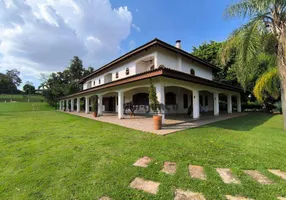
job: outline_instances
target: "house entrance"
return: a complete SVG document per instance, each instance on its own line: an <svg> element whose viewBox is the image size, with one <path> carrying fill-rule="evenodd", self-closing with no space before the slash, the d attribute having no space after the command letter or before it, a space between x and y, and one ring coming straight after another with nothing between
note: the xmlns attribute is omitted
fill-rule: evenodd
<svg viewBox="0 0 286 200"><path fill-rule="evenodd" d="M105 111L108 112L115 112L116 110L116 97L104 97L103 100L103 104L105 108Z"/></svg>

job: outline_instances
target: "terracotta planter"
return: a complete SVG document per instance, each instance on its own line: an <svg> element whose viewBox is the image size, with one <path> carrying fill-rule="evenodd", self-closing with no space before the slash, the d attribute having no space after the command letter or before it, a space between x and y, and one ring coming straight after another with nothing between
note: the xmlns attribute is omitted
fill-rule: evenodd
<svg viewBox="0 0 286 200"><path fill-rule="evenodd" d="M97 117L97 112L93 112L93 116L96 117Z"/></svg>
<svg viewBox="0 0 286 200"><path fill-rule="evenodd" d="M154 115L153 117L154 129L156 130L160 130L162 127L162 116Z"/></svg>

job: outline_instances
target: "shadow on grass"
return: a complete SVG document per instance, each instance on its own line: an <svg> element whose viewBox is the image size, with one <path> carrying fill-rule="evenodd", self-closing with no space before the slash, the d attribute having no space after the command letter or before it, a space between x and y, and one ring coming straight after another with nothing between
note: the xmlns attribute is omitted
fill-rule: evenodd
<svg viewBox="0 0 286 200"><path fill-rule="evenodd" d="M218 122L208 125L210 127L215 127L232 130L241 131L248 131L263 124L272 118L274 115L270 113L264 113L260 112L258 113L248 113L248 115L243 116L226 120Z"/></svg>

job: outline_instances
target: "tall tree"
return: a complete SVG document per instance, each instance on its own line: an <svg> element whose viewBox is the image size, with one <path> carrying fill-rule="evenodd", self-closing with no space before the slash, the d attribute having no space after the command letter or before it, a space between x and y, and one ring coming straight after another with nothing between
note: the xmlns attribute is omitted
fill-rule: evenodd
<svg viewBox="0 0 286 200"><path fill-rule="evenodd" d="M220 42L210 41L210 43L206 43L206 42L202 44L198 47L193 47L193 51L191 54L212 64L217 66L221 66L221 63L218 54L222 46L222 42Z"/></svg>
<svg viewBox="0 0 286 200"><path fill-rule="evenodd" d="M35 94L35 88L33 84L34 83L32 83L28 81L27 81L25 85L23 87L23 92L24 90L25 94L30 94L28 95Z"/></svg>
<svg viewBox="0 0 286 200"><path fill-rule="evenodd" d="M13 69L11 70L7 70L6 74L10 79L13 83L14 84L17 86L19 86L22 82L21 78L19 77L20 73L17 69Z"/></svg>
<svg viewBox="0 0 286 200"><path fill-rule="evenodd" d="M15 69L11 70L7 70L6 73L7 74L0 73L0 93L10 93L8 94L20 93L20 92L17 88L21 83L22 81L19 76L20 74L20 72Z"/></svg>
<svg viewBox="0 0 286 200"><path fill-rule="evenodd" d="M281 87L281 93L282 107L284 119L284 128L286 131L286 0L241 0L236 3L229 6L226 10L226 16L231 17L241 17L249 19L249 22L236 31L232 36L241 36L239 37L235 37L243 41L241 48L242 55L240 59L241 67L243 73L252 73L251 65L248 64L255 61L255 57L260 50L259 47L261 47L259 37L259 33L264 32L273 35L277 42L277 56L276 56Z"/></svg>
<svg viewBox="0 0 286 200"><path fill-rule="evenodd" d="M49 76L42 75L42 82L40 86L43 90L43 95L48 103L54 106L55 106L58 98L62 96L68 95L80 91L82 87L78 84L78 80L82 79L83 77L89 75L93 70L92 66L87 69L83 68L82 61L76 56L74 56L70 63L69 67L68 67L62 72L53 73Z"/></svg>

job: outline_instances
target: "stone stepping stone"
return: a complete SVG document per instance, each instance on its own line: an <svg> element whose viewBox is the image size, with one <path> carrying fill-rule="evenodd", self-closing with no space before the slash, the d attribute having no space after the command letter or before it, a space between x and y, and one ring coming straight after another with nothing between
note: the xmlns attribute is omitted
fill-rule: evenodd
<svg viewBox="0 0 286 200"><path fill-rule="evenodd" d="M180 189L176 189L175 193L175 197L174 200L206 200L203 194L199 193L197 193L189 191L184 191Z"/></svg>
<svg viewBox="0 0 286 200"><path fill-rule="evenodd" d="M227 200L253 200L253 199L245 197L239 196L235 196L227 195L225 196Z"/></svg>
<svg viewBox="0 0 286 200"><path fill-rule="evenodd" d="M277 199L282 200L286 200L286 197L277 197Z"/></svg>
<svg viewBox="0 0 286 200"><path fill-rule="evenodd" d="M258 183L263 184L272 184L273 182L267 177L262 174L258 171L256 170L244 170L244 172L250 176L258 182Z"/></svg>
<svg viewBox="0 0 286 200"><path fill-rule="evenodd" d="M233 175L231 171L231 169L227 168L217 168L216 170L219 174L224 183L229 184L240 184L240 181L235 177Z"/></svg>
<svg viewBox="0 0 286 200"><path fill-rule="evenodd" d="M139 159L133 164L134 166L143 167L145 168L148 167L148 166L152 159L146 156L143 157Z"/></svg>
<svg viewBox="0 0 286 200"><path fill-rule="evenodd" d="M100 200L112 200L110 197L104 196L99 199Z"/></svg>
<svg viewBox="0 0 286 200"><path fill-rule="evenodd" d="M167 174L175 174L176 172L176 163L174 162L170 162L166 161L165 163L164 161L164 165L162 170L161 171Z"/></svg>
<svg viewBox="0 0 286 200"><path fill-rule="evenodd" d="M286 180L286 172L280 171L282 170L268 169L268 171L276 175L277 176L278 176L283 179Z"/></svg>
<svg viewBox="0 0 286 200"><path fill-rule="evenodd" d="M202 166L190 165L189 166L189 173L191 177L197 179L206 180L206 176L204 172L204 168Z"/></svg>
<svg viewBox="0 0 286 200"><path fill-rule="evenodd" d="M153 194L157 194L159 187L160 183L152 181L142 179L142 178L137 177L130 183L130 187L134 189L141 190L148 193Z"/></svg>

